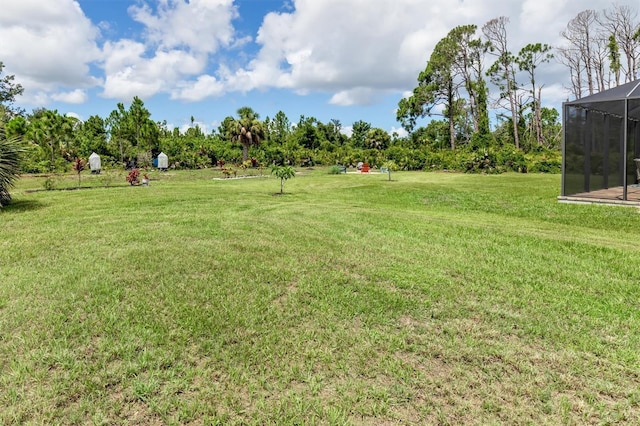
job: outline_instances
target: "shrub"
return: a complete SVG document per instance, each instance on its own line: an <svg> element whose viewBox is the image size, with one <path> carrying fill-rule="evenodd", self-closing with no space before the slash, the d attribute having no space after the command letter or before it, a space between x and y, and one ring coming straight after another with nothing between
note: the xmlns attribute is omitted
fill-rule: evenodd
<svg viewBox="0 0 640 426"><path fill-rule="evenodd" d="M562 159L560 151L550 150L540 147L525 156L527 163L529 172L536 173L560 173L562 165Z"/></svg>
<svg viewBox="0 0 640 426"><path fill-rule="evenodd" d="M105 188L109 187L112 183L114 179L114 174L108 170L103 167L102 169L102 173L100 175L100 180L104 186Z"/></svg>
<svg viewBox="0 0 640 426"><path fill-rule="evenodd" d="M509 171L513 171L522 173L526 173L528 170L527 162L523 152L513 147L504 147L496 152L496 162L497 166L502 167Z"/></svg>
<svg viewBox="0 0 640 426"><path fill-rule="evenodd" d="M230 178L232 174L235 178L237 175L237 171L232 167L226 167L221 169L221 171L225 178Z"/></svg>
<svg viewBox="0 0 640 426"><path fill-rule="evenodd" d="M458 158L458 153L449 149L443 149L431 152L427 152L424 169L437 170L460 170L460 162Z"/></svg>
<svg viewBox="0 0 640 426"><path fill-rule="evenodd" d="M11 198L9 191L18 177L20 170L20 157L24 149L18 136L6 137L4 130L4 123L0 121L0 127L1 131L0 136L0 208L10 202Z"/></svg>
<svg viewBox="0 0 640 426"><path fill-rule="evenodd" d="M139 175L140 173L138 169L132 169L128 174L126 178L126 181L130 183L130 185L134 186L139 184Z"/></svg>
<svg viewBox="0 0 640 426"><path fill-rule="evenodd" d="M496 165L495 155L489 151L480 152L478 151L473 151L461 156L461 163L464 171L468 173L498 174L504 172L504 167Z"/></svg>
<svg viewBox="0 0 640 426"><path fill-rule="evenodd" d="M532 173L560 173L561 169L561 161L554 159L533 159L529 164L528 170Z"/></svg>
<svg viewBox="0 0 640 426"><path fill-rule="evenodd" d="M48 191L54 190L56 186L56 181L55 177L49 176L47 176L43 183L43 188Z"/></svg>

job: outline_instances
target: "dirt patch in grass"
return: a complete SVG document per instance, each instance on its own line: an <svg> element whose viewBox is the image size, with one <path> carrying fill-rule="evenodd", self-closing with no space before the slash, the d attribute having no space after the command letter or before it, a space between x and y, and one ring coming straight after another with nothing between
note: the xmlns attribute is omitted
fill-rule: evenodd
<svg viewBox="0 0 640 426"><path fill-rule="evenodd" d="M444 418L449 423L470 424L500 422L512 423L520 418L537 419L544 423L597 423L605 419L612 421L619 419L636 424L640 419L639 400L629 399L630 395L638 395L639 380L636 374L617 365L598 359L587 353L579 353L545 346L535 341L527 340L515 335L502 335L478 318L456 320L446 326L405 316L397 321L407 334L406 338L413 342L407 350L396 352L395 356L415 374L416 385L421 387L419 398L423 407L430 407L427 422L441 422ZM447 339L457 350L447 347ZM594 384L601 390L594 394Z"/></svg>

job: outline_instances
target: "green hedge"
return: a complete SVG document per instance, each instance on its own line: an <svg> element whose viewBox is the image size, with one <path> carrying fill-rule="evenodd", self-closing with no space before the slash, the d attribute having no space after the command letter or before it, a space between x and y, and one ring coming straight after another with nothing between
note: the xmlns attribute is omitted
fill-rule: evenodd
<svg viewBox="0 0 640 426"><path fill-rule="evenodd" d="M417 170L446 170L470 173L484 173L488 174L508 172L527 173L559 173L561 169L561 152L538 147L527 153L512 147L496 147L485 149L474 149L469 146L463 146L453 151L449 149L434 150L428 147L414 148L396 145L385 150L354 148L350 146L334 146L330 149L311 149L296 147L267 145L250 148L249 156L256 159L262 164L289 164L297 167L313 165L324 166L341 165L354 167L360 162L366 162L376 169L391 161L396 165L398 170L412 171ZM168 144L162 147L173 167L191 169L215 166L219 160L223 160L228 164L235 164L241 162L242 152L239 147L222 141L215 142L193 149L175 144ZM25 157L22 163L22 171L28 173L50 172L50 164L43 152L33 149ZM56 171L67 171L71 169L71 163L58 157L55 165ZM106 155L102 162L110 160Z"/></svg>

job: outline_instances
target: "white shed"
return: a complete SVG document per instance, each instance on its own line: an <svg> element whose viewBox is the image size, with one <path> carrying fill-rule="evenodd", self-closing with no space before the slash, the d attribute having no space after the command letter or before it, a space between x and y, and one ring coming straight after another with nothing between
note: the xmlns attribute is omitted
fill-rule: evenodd
<svg viewBox="0 0 640 426"><path fill-rule="evenodd" d="M101 161L100 157L97 153L93 152L89 157L89 166L92 174L99 174L101 169Z"/></svg>
<svg viewBox="0 0 640 426"><path fill-rule="evenodd" d="M167 155L162 152L158 155L158 159L157 166L159 170L167 170L168 168L168 159Z"/></svg>

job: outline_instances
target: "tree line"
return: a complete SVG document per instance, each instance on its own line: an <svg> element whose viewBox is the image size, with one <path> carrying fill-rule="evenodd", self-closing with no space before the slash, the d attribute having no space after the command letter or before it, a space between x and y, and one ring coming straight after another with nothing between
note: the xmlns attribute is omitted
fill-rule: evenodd
<svg viewBox="0 0 640 426"><path fill-rule="evenodd" d="M584 10L571 20L561 34L566 43L563 47L558 48L558 58L569 70L571 84L568 88L574 99L599 92L618 85L636 80L640 74L640 23L637 10L630 6L615 4L609 8L600 12L593 10Z"/></svg>
<svg viewBox="0 0 640 426"><path fill-rule="evenodd" d="M154 122L142 99L135 97L128 107L121 103L104 119L96 114L84 121L61 114L54 110L38 109L29 114L15 116L3 126L7 136L25 141L20 170L26 173L45 173L70 171L76 158L86 159L94 152L101 156L103 165L115 168L149 167L160 152L167 154L171 167L180 169L203 168L246 163L267 166L273 164L301 166L336 165L354 166L361 161L379 167L390 162L396 168L407 170L439 169L460 170L474 170L473 160L480 154L471 149L459 148L451 151L445 142L448 137L448 127L443 120L435 120L405 136L391 134L361 119L351 124L350 135L345 134L343 125L337 118L325 123L314 117L300 116L295 123L282 111L263 119L251 107L242 107L232 116L226 117L216 129L206 132L194 122L184 131L177 128L169 129L165 122ZM496 146L496 151L505 158L499 162L507 170L528 171L531 167L527 163L525 151L512 149L505 136L506 145ZM536 153L555 158L557 163L557 150L542 149ZM559 124L553 120L550 131L559 134Z"/></svg>
<svg viewBox="0 0 640 426"><path fill-rule="evenodd" d="M38 173L69 170L76 158L87 158L94 151L103 157L103 163L118 167L146 167L161 152L168 154L172 168L199 168L231 163L307 165L354 165L361 161L380 166L387 163L404 170L442 169L489 172L506 170L525 171L558 171L560 164L561 125L559 111L542 106L542 85L539 81L540 68L557 59L566 66L570 77L569 93L578 98L637 78L640 61L640 26L636 10L628 6L615 5L601 12L586 9L570 21L562 33L566 43L558 47L532 42L512 52L507 31L509 18L503 16L490 20L480 28L475 25L457 26L436 44L410 96L399 100L396 118L407 131L407 135L391 134L363 120L350 123L349 135L338 118L325 122L301 114L294 123L281 111L263 119L251 107L244 107L224 119L216 129L207 133L193 121L185 132L153 120L143 101L136 96L127 107L122 102L106 117L92 116L84 121L43 108L27 113L13 105L24 90L11 75L1 77L4 65L0 62L0 127L2 140L22 140L20 171Z"/></svg>
<svg viewBox="0 0 640 426"><path fill-rule="evenodd" d="M507 142L495 139L506 138L517 149L528 151L539 147L558 148L560 140L554 125L559 117L556 111L542 107L542 86L539 81L539 68L551 62L555 57L568 68L571 85L566 88L574 98L580 98L637 79L640 71L640 22L637 10L629 6L615 4L601 12L586 9L575 16L561 33L565 43L557 48L541 43L529 43L515 51L510 50L508 31L509 17L502 16L489 21L479 29L476 25L464 25L456 27L437 43L411 95L398 103L397 118L408 131L414 131L419 119L425 117L442 116L447 124L449 149L454 149L462 143L476 149L487 149ZM496 127L492 132L489 125L490 112L495 117Z"/></svg>

